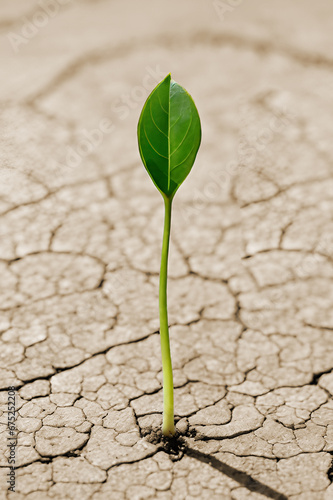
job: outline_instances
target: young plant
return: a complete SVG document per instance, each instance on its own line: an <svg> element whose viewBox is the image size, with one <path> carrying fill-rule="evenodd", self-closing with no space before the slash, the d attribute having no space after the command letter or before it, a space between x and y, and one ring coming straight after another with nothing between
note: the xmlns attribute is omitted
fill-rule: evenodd
<svg viewBox="0 0 333 500"><path fill-rule="evenodd" d="M159 300L160 334L163 375L163 420L162 431L163 435L171 437L175 434L173 388L173 378L168 325L167 296L167 277L172 201L176 192L191 170L201 141L201 127L199 115L193 100L183 87L171 79L170 73L162 82L158 84L149 96L143 107L138 124L138 139L139 149L142 161L150 177L164 199L165 211L159 287Z"/></svg>

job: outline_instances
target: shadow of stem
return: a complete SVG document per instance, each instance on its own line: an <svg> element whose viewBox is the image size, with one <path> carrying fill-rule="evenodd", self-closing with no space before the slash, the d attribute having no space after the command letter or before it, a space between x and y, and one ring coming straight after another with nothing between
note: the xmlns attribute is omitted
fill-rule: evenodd
<svg viewBox="0 0 333 500"><path fill-rule="evenodd" d="M185 453L189 456L209 465L234 480L241 484L250 491L258 493L275 500L288 500L288 497L283 494L276 491L247 474L232 467L222 462L212 455L208 455L188 447Z"/></svg>

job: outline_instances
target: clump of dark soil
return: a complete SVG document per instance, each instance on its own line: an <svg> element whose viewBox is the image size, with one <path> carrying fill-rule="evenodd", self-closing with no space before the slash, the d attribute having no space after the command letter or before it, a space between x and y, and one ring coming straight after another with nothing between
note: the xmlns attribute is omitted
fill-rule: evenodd
<svg viewBox="0 0 333 500"><path fill-rule="evenodd" d="M184 455L186 451L187 447L186 437L194 437L196 433L194 429L188 430L184 433L182 433L177 430L174 436L170 437L164 436L160 428L147 428L142 430L141 434L147 441L153 444L158 446L158 449L165 452L169 454L171 461L179 461Z"/></svg>

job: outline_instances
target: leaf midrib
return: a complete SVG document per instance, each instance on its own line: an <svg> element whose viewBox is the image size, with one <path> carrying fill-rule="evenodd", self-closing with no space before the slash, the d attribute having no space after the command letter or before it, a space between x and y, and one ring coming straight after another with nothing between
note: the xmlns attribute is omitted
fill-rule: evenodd
<svg viewBox="0 0 333 500"><path fill-rule="evenodd" d="M170 151L171 138L170 115L170 108L171 96L170 98L171 90L171 77L169 83L168 102L168 192L170 188L171 176L171 170Z"/></svg>

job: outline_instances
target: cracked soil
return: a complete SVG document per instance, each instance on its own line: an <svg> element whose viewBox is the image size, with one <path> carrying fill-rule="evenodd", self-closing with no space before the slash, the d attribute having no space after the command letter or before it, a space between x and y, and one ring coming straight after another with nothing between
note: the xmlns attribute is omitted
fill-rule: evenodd
<svg viewBox="0 0 333 500"><path fill-rule="evenodd" d="M22 34L22 26L41 12L40 2L17 0L0 6L2 45L0 51L6 75L1 84L0 247L0 500L137 500L248 499L333 500L333 171L332 124L333 58L332 3L328 0L223 2L230 7L222 17L218 2L171 0L167 2L106 0L58 2L58 12L14 49L8 33ZM142 166L137 149L136 125L143 102L154 86L169 72L191 92L202 118L203 142L191 175L175 198L171 241L168 294L171 345L174 371L176 420L182 446L166 446L149 433L162 425L162 381L158 323L158 279L164 205ZM16 493L7 492L7 388L15 385L18 435Z"/></svg>

